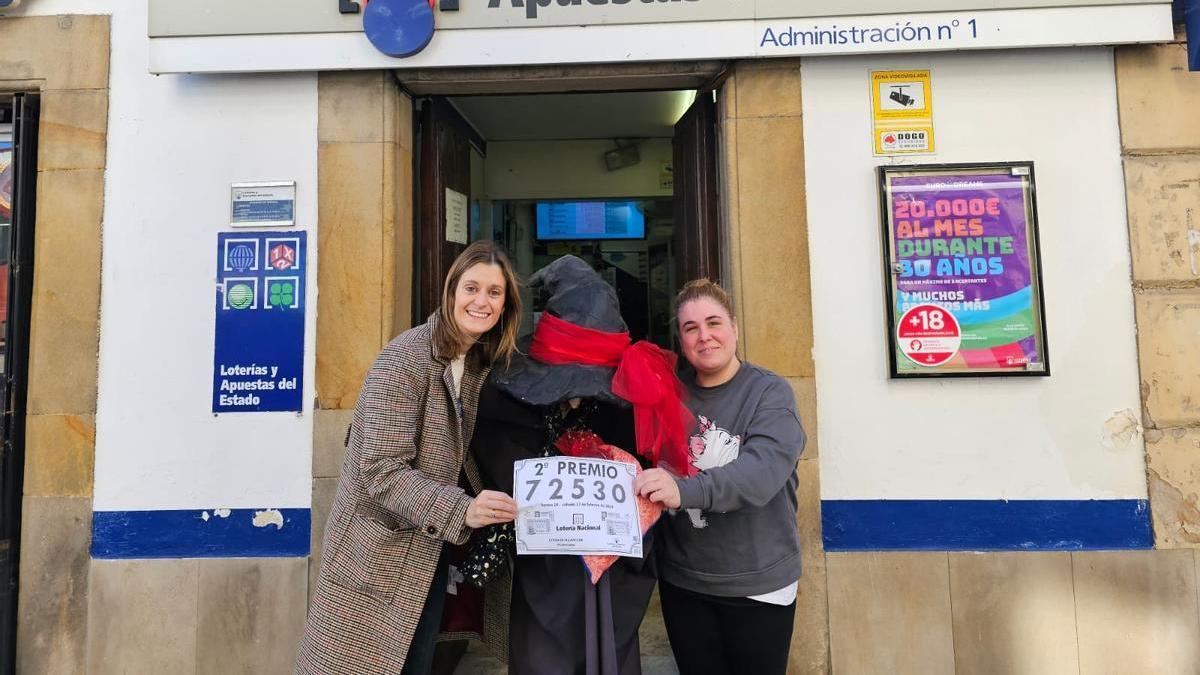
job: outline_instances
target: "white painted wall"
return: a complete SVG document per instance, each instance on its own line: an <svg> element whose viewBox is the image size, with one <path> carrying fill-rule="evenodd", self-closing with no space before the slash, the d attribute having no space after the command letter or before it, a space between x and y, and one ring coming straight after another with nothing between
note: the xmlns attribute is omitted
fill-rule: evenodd
<svg viewBox="0 0 1200 675"><path fill-rule="evenodd" d="M309 508L311 492L311 448L316 299L316 227L317 95L315 74L226 76L149 75L146 3L134 1L39 0L25 3L19 14L112 14L109 128L103 234L103 257L94 509L99 511L204 508ZM304 413L258 413L211 415L217 232L228 229L229 189L232 181L297 180L297 224L309 233Z"/></svg>
<svg viewBox="0 0 1200 675"><path fill-rule="evenodd" d="M609 140L541 141L493 142L488 144L488 155L484 164L484 189L489 199L591 198L671 196L673 190L660 188L659 177L661 162L672 162L672 143L670 138L645 139L639 143L640 163L614 171L607 171L602 154L617 147Z"/></svg>
<svg viewBox="0 0 1200 675"><path fill-rule="evenodd" d="M1102 426L1116 411L1129 410L1138 418L1139 396L1132 295L1112 51L1104 48L805 59L802 71L822 495L824 499L1061 499L1146 498L1142 439L1115 450L1102 444ZM871 156L869 70L931 68L938 154L905 161L917 163L1018 160L1035 161L1051 378L889 381L887 373L879 214L874 167L883 161Z"/></svg>

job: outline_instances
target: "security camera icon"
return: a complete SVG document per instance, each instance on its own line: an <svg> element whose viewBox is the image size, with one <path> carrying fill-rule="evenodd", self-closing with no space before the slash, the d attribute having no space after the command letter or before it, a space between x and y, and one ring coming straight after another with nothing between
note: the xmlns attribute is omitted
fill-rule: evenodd
<svg viewBox="0 0 1200 675"><path fill-rule="evenodd" d="M908 107L914 105L914 98L904 93L905 86L892 86L889 95L889 99L898 103L903 106Z"/></svg>

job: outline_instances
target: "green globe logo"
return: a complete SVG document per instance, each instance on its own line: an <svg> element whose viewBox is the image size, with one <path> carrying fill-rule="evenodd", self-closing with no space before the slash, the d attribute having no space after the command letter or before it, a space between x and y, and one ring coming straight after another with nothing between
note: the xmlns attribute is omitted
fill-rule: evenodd
<svg viewBox="0 0 1200 675"><path fill-rule="evenodd" d="M249 285L243 283L239 283L234 285L227 290L227 301L232 308L240 310L250 307L253 301L254 293L252 289Z"/></svg>

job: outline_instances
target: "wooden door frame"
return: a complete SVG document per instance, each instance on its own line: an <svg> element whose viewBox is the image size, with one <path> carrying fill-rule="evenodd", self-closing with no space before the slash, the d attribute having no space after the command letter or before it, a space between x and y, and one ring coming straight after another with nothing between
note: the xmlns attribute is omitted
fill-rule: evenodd
<svg viewBox="0 0 1200 675"><path fill-rule="evenodd" d="M695 208L695 241L699 242L695 269L683 270L678 261L690 252L676 250L676 283L703 275L721 283L725 278L727 236L719 197L725 193L720 165L720 127L713 92L719 89L731 71L728 62L709 61L672 64L625 64L417 70L394 72L401 89L414 94L432 94L421 100L426 104L445 105L481 155L486 156L486 141L444 96L449 95L497 95L632 91L684 88L697 89L697 101L709 101L710 109L700 160L692 165L704 208ZM440 261L440 247L424 246L422 233L444 218L444 196L421 184L419 175L437 170L439 158L432 156L431 134L426 132L424 112L416 116L417 153L414 159L414 175L413 325L422 323L438 302L447 264ZM676 228L682 222L676 216Z"/></svg>

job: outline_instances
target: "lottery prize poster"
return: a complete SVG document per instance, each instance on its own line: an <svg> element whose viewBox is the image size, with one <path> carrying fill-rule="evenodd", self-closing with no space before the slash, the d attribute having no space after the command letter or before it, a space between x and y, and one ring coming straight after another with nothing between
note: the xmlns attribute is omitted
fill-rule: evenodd
<svg viewBox="0 0 1200 675"><path fill-rule="evenodd" d="M1037 229L1033 163L1018 163L888 166L879 168L883 230L890 374L893 378L944 376L1016 375L1049 375Z"/></svg>
<svg viewBox="0 0 1200 675"><path fill-rule="evenodd" d="M516 542L518 554L569 555L613 555L639 558L643 556L640 517L633 485L637 470L633 464L599 459L560 456L522 460L514 463L514 497L517 503Z"/></svg>
<svg viewBox="0 0 1200 675"><path fill-rule="evenodd" d="M212 413L246 412L302 411L306 279L307 267L306 231L276 231L272 232L218 232L215 339Z"/></svg>

